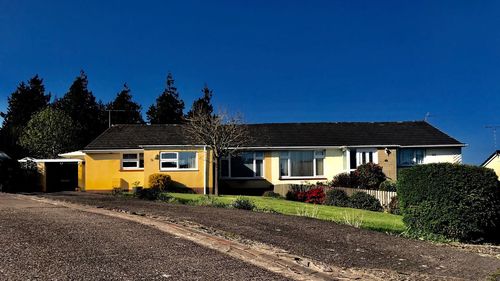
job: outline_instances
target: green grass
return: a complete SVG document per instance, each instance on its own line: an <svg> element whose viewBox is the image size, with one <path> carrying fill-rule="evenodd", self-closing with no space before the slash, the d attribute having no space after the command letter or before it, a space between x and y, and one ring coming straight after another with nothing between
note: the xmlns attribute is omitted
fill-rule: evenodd
<svg viewBox="0 0 500 281"><path fill-rule="evenodd" d="M258 209L267 211L272 210L275 212L287 215L299 215L313 217L318 219L353 225L359 223L359 227L373 230L400 234L406 229L401 216L386 213L369 211L357 209L320 205L291 201L282 199L253 196L242 196L251 199ZM179 202L185 204L190 204L202 199L205 195L178 193L168 193ZM217 197L211 196L212 200L226 204L232 203L238 196L223 195Z"/></svg>

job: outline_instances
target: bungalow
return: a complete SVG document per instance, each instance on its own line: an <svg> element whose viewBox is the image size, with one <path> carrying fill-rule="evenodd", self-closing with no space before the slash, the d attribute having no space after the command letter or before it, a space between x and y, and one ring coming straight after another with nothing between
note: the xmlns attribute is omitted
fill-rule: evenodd
<svg viewBox="0 0 500 281"><path fill-rule="evenodd" d="M399 170L418 164L442 162L462 163L461 150L464 144L449 136L426 122L420 121L409 121L405 122L347 122L325 123L276 123L247 125L251 138L239 155L221 160L221 192L234 193L271 189L275 186L299 183L331 180L337 174L354 170L359 165L370 162L380 164L389 178L396 179ZM83 170L80 174L86 178L80 180L83 189L90 191L108 191L114 188L131 189L134 185L148 187L148 179L151 174L162 173L169 174L176 185L189 188L199 193L211 193L213 189L213 175L212 155L209 147L202 144L191 143L185 135L183 125L163 124L161 125L116 125L109 128L92 142L83 150L84 154Z"/></svg>
<svg viewBox="0 0 500 281"><path fill-rule="evenodd" d="M500 150L497 150L491 154L481 165L483 167L489 168L494 170L500 180Z"/></svg>

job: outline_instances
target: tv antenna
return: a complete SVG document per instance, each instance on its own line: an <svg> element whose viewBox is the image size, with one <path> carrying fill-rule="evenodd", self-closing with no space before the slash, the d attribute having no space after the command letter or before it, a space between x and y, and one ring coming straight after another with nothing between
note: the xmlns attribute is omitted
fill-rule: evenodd
<svg viewBox="0 0 500 281"><path fill-rule="evenodd" d="M121 110L107 109L109 110L105 110L108 111L108 127L111 127L112 123L111 125L111 112L124 112L128 110Z"/></svg>
<svg viewBox="0 0 500 281"><path fill-rule="evenodd" d="M488 125L486 126L485 127L485 128L492 129L494 142L494 147L496 151L497 149L497 129L500 128L500 125Z"/></svg>
<svg viewBox="0 0 500 281"><path fill-rule="evenodd" d="M433 116L431 114L430 112L427 112L424 117L424 121L427 122L428 122L428 119Z"/></svg>

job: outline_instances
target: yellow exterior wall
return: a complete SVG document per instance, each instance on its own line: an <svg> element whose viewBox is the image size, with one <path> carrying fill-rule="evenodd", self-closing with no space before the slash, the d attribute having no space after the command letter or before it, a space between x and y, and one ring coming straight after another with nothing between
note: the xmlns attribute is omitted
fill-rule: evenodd
<svg viewBox="0 0 500 281"><path fill-rule="evenodd" d="M148 180L150 175L157 173L169 175L176 186L190 188L199 193L203 193L204 183L204 174L205 162L211 163L208 160L209 154L207 151L207 157L205 157L205 153L202 148L198 150L194 149L164 149L160 150L144 150L144 177L145 187L148 187ZM159 156L160 152L180 152L183 151L193 151L197 153L197 170L160 171L160 165ZM207 182L208 180L208 170L207 172Z"/></svg>
<svg viewBox="0 0 500 281"><path fill-rule="evenodd" d="M121 153L94 153L85 155L85 191L109 191L115 188L132 189L134 182L139 181L142 186L144 183L144 170L121 170Z"/></svg>
<svg viewBox="0 0 500 281"><path fill-rule="evenodd" d="M493 159L484 166L487 168L489 168L494 170L497 175L500 181L500 155L494 156L494 159Z"/></svg>
<svg viewBox="0 0 500 281"><path fill-rule="evenodd" d="M85 190L85 162L79 162L78 165L78 186L79 190Z"/></svg>
<svg viewBox="0 0 500 281"><path fill-rule="evenodd" d="M203 149L170 149L166 150L144 150L144 169L130 170L122 170L121 165L122 153L87 153L85 157L85 164L82 168L81 177L87 191L109 191L115 188L119 188L131 190L135 182L139 182L139 186L148 187L149 176L156 173L168 174L177 186L190 188L199 193L203 193L204 181L206 178L207 184L207 188L211 191L213 187L213 175L211 175L212 164L210 160L211 151L206 151L206 157ZM179 152L182 151L193 151L197 152L197 170L191 170L165 171L160 171L160 167L159 156L160 152ZM80 185L80 168L79 170L79 187ZM205 178L204 173L204 169L207 169Z"/></svg>

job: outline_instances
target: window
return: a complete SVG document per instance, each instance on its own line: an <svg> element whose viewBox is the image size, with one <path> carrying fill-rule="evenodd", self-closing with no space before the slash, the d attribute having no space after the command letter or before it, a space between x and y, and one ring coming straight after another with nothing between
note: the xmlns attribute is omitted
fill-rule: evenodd
<svg viewBox="0 0 500 281"><path fill-rule="evenodd" d="M196 162L197 156L196 152L160 152L160 170L190 170L197 169L197 164Z"/></svg>
<svg viewBox="0 0 500 281"><path fill-rule="evenodd" d="M422 149L400 149L398 152L398 166L413 166L418 164L422 164L424 161L424 150Z"/></svg>
<svg viewBox="0 0 500 281"><path fill-rule="evenodd" d="M324 163L325 151L289 151L285 152L280 152L280 177L309 177L324 176Z"/></svg>
<svg viewBox="0 0 500 281"><path fill-rule="evenodd" d="M349 153L350 161L350 170L355 170L358 166L369 163L373 163L378 164L378 156L377 149L371 148L368 149L364 148L366 149L351 149Z"/></svg>
<svg viewBox="0 0 500 281"><path fill-rule="evenodd" d="M143 169L144 167L144 153L126 153L122 154L122 169L125 170L130 170Z"/></svg>
<svg viewBox="0 0 500 281"><path fill-rule="evenodd" d="M221 176L228 178L242 178L263 177L264 173L264 152L242 152L237 155L232 156L221 160Z"/></svg>

